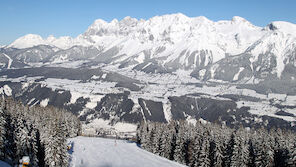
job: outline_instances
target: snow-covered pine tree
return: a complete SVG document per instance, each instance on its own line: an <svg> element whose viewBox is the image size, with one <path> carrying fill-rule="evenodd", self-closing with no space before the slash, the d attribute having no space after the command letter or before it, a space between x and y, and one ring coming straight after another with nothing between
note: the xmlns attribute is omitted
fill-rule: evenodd
<svg viewBox="0 0 296 167"><path fill-rule="evenodd" d="M16 142L15 133L14 133L16 129L15 126L15 120L8 111L9 110L5 110L6 124L6 128L5 126L6 131L5 140L6 138L5 145L5 157L9 159L17 161L16 148Z"/></svg>
<svg viewBox="0 0 296 167"><path fill-rule="evenodd" d="M208 136L209 136L208 132L205 132L203 136L202 144L201 146L200 153L198 161L198 166L203 167L209 167L211 163L210 158L210 141Z"/></svg>
<svg viewBox="0 0 296 167"><path fill-rule="evenodd" d="M65 142L67 137L74 136L80 133L81 129L79 120L72 114L66 111L49 107L44 108L32 106L34 107L23 106L20 102L15 102L10 99L0 101L0 108L4 111L5 124L4 128L6 129L7 133L5 131L5 140L4 144L5 156L4 154L5 159L10 159L13 163L17 163L20 158L25 155L29 155L33 166L46 166L44 162L45 156L45 148L44 146L50 142L59 144L60 146L64 147L64 149L60 150L60 157L67 155L66 147ZM52 124L57 123L57 119L55 118L60 118L61 122L63 122L68 129L60 130L65 133L60 133L62 140L58 143L53 136L58 134L53 133L54 131ZM67 166L68 158L58 158L51 161L51 166L57 166L54 164L62 164L60 166ZM53 147L46 147L48 153L50 149L55 150L57 145L53 145ZM46 158L51 157L46 155ZM2 124L4 121L1 121ZM71 121L64 121L69 120Z"/></svg>
<svg viewBox="0 0 296 167"><path fill-rule="evenodd" d="M241 142L241 157L240 155L241 161L241 166L244 167L248 166L250 161L249 143L249 137L245 135L244 134ZM247 133L249 132L244 132Z"/></svg>
<svg viewBox="0 0 296 167"><path fill-rule="evenodd" d="M56 148L58 147L56 139L57 139L56 133L57 129L55 129L56 127L54 123L52 122L51 121L51 125L47 134L47 136L48 137L44 138L45 152L45 160L46 166L52 167L56 166L57 158Z"/></svg>
<svg viewBox="0 0 296 167"><path fill-rule="evenodd" d="M275 153L274 158L275 167L276 166L284 166L285 164L286 158L284 154L285 140L283 132L282 133L281 129L272 129L270 132L272 133L274 140L274 151L275 149L274 155Z"/></svg>
<svg viewBox="0 0 296 167"><path fill-rule="evenodd" d="M192 154L189 150L189 145L192 143L194 131L193 128L194 130L194 125L190 124L187 124L187 127L185 123L186 128L184 129L186 129L185 134L185 141L184 145L185 155L185 161L186 165L189 165L190 161L189 162L190 158L191 154Z"/></svg>
<svg viewBox="0 0 296 167"><path fill-rule="evenodd" d="M166 148L167 144L165 143L170 143L169 139L168 141L169 134L167 125L162 125L162 131L160 135L159 151L159 155L163 157L165 157Z"/></svg>
<svg viewBox="0 0 296 167"><path fill-rule="evenodd" d="M262 132L257 131L256 134L256 136L254 138L254 145L255 161L255 166L261 167L259 166L264 166L265 162L264 164L265 157L264 146L267 144L265 144L263 139ZM262 131L262 130L263 129L259 130Z"/></svg>
<svg viewBox="0 0 296 167"><path fill-rule="evenodd" d="M4 159L5 157L4 158L5 154L5 142L6 138L5 140L6 130L6 120L5 115L3 109L0 108L0 159Z"/></svg>
<svg viewBox="0 0 296 167"><path fill-rule="evenodd" d="M255 166L255 156L256 158L254 146L253 142L254 142L252 138L250 138L248 142L248 149L249 155L248 166Z"/></svg>
<svg viewBox="0 0 296 167"><path fill-rule="evenodd" d="M272 141L272 137L271 137L266 133L263 135L265 136L263 140L263 146L265 155L264 158L264 164L267 166L272 166L270 167L274 166L274 152L275 154L274 147L274 141Z"/></svg>
<svg viewBox="0 0 296 167"><path fill-rule="evenodd" d="M185 123L182 121L179 126L177 135L176 136L176 146L174 152L174 160L182 164L185 164L186 166L186 151L187 151L185 146L186 144L186 135L185 130L186 132Z"/></svg>
<svg viewBox="0 0 296 167"><path fill-rule="evenodd" d="M136 137L137 143L141 144L141 141L143 133L144 122L142 121L141 123L137 125L136 133Z"/></svg>
<svg viewBox="0 0 296 167"><path fill-rule="evenodd" d="M218 126L214 126L213 129L215 133L214 134L214 139L215 145L214 152L214 156L213 160L214 160L213 166L218 167L222 167L225 153L226 151L227 145L227 141L229 141L230 134L231 134L229 129L222 126L216 125Z"/></svg>
<svg viewBox="0 0 296 167"><path fill-rule="evenodd" d="M271 137L267 132L267 131L263 129L260 129L256 131L256 136L254 136L254 140L255 146L254 144L255 160L255 165L258 166L275 166L274 159L274 152L275 154L274 147L274 143L271 139Z"/></svg>
<svg viewBox="0 0 296 167"><path fill-rule="evenodd" d="M154 149L159 147L161 156L168 157L170 150L165 148L171 148L170 159L177 161L190 166L261 166L295 166L295 132L292 133L288 131L276 130L256 129L247 130L243 128L237 129L234 133L234 130L228 127L215 125L216 124L207 125L197 124L194 128L186 122L171 121L173 122L168 124L162 124L155 126L155 124L151 123L144 124L141 136L141 140L142 146L148 145L142 148L147 148ZM155 134L159 133L159 127L165 128L161 132L161 139L160 146L157 145L155 141L158 141ZM152 146L149 142L153 141L154 141ZM169 140L172 144L167 144ZM166 147L170 145L172 147ZM145 136L145 131L147 132Z"/></svg>
<svg viewBox="0 0 296 167"><path fill-rule="evenodd" d="M66 135L67 131L66 124L64 120L59 120L58 123L58 130L57 135L59 139L58 142L58 148L57 153L59 156L59 160L57 165L60 166L68 166L68 160L67 143Z"/></svg>
<svg viewBox="0 0 296 167"><path fill-rule="evenodd" d="M229 141L228 141L225 153L223 162L223 166L230 166L231 164L231 158L233 155L232 156L233 152L233 148L235 144L235 141L234 137L235 139L234 133L232 133Z"/></svg>
<svg viewBox="0 0 296 167"><path fill-rule="evenodd" d="M39 163L38 156L38 152L39 148L38 150L37 134L37 130L33 124L31 124L30 127L29 135L30 137L30 142L29 140L30 144L29 155L30 156L31 166L36 167L40 165L38 165Z"/></svg>
<svg viewBox="0 0 296 167"><path fill-rule="evenodd" d="M147 138L146 143L147 141L146 146L147 148L146 149L147 151L152 152L153 150L153 145L154 147L153 142L156 131L155 126L153 123L148 123L149 130L146 137Z"/></svg>
<svg viewBox="0 0 296 167"><path fill-rule="evenodd" d="M288 163L287 163L289 167L295 167L296 165L296 141L294 141L293 144L294 145L290 148L289 157Z"/></svg>
<svg viewBox="0 0 296 167"><path fill-rule="evenodd" d="M189 145L188 148L189 152L190 150L189 162L189 166L196 167L200 166L199 165L199 161L201 149L203 142L203 127L198 123L197 123L193 132L192 140Z"/></svg>
<svg viewBox="0 0 296 167"><path fill-rule="evenodd" d="M154 128L153 128L155 132L154 134L153 132L151 147L152 145L152 153L157 154L155 155L160 155L160 151L162 142L162 138L163 128L162 124L156 123L154 123Z"/></svg>
<svg viewBox="0 0 296 167"><path fill-rule="evenodd" d="M160 151L160 155L168 159L174 160L173 159L175 145L176 133L176 128L175 130L176 123L175 121L171 121L170 123L165 125L164 128L163 132L161 136L162 140L161 141Z"/></svg>
<svg viewBox="0 0 296 167"><path fill-rule="evenodd" d="M16 129L15 134L16 138L17 154L18 159L21 159L23 155L24 156L28 156L29 155L30 141L29 131L27 125L26 121L23 114L20 112L19 111L17 115L16 113Z"/></svg>
<svg viewBox="0 0 296 167"><path fill-rule="evenodd" d="M248 164L249 157L248 146L248 142L247 144L248 139L246 136L246 132L241 129L238 129L233 135L233 140L232 153L230 159L230 166L233 167L239 166L242 167L246 167Z"/></svg>
<svg viewBox="0 0 296 167"><path fill-rule="evenodd" d="M142 126L143 131L142 131L141 135L138 136L142 137L140 139L141 143L140 143L142 148L146 149L147 151L148 146L149 138L150 140L149 135L149 128L148 123L144 123L142 124L143 128Z"/></svg>

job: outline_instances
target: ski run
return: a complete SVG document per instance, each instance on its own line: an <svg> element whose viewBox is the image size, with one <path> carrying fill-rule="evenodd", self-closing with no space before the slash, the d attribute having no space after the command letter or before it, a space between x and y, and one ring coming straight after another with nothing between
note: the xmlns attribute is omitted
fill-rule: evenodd
<svg viewBox="0 0 296 167"><path fill-rule="evenodd" d="M146 167L179 167L184 166L177 163L153 154L144 150L139 147L134 143L122 140L108 139L104 138L86 137L79 136L74 138L69 139L69 142L72 143L72 147L69 151L70 157L70 167L132 167L139 167L137 166Z"/></svg>

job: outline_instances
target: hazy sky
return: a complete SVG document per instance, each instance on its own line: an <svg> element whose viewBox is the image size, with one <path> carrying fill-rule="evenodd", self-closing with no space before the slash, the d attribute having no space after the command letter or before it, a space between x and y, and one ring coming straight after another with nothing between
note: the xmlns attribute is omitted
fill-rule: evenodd
<svg viewBox="0 0 296 167"><path fill-rule="evenodd" d="M62 36L70 36L75 37L79 34L83 33L94 20L100 18L109 22L116 17L119 21L126 16L147 19L156 15L170 14L179 12L191 17L200 16L205 16L209 19L214 21L221 20L229 20L234 16L241 16L258 26L264 26L273 21L281 20L296 23L296 11L295 13L296 0L205 0L203 1L197 0L119 0L56 0L0 0L0 45L4 45L10 43L19 37L29 33L38 34L44 37L52 34L57 37Z"/></svg>

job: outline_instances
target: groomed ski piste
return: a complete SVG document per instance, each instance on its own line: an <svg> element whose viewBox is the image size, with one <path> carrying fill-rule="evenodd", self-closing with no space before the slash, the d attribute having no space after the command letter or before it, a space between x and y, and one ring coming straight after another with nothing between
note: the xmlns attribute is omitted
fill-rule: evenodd
<svg viewBox="0 0 296 167"><path fill-rule="evenodd" d="M108 139L104 138L89 137L85 137L79 136L79 137L68 139L72 143L72 147L69 151L70 157L70 167L140 167L138 166L145 167L185 167L182 165L151 153L144 150L138 147L136 143L130 142L123 140Z"/></svg>

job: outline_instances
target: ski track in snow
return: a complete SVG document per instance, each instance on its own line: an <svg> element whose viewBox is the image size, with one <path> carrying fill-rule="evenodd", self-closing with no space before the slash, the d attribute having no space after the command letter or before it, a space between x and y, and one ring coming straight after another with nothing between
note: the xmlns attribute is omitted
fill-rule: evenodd
<svg viewBox="0 0 296 167"><path fill-rule="evenodd" d="M8 57L9 63L8 61L7 69L10 69L11 67L12 61L13 61L9 56L4 53L3 54L7 59Z"/></svg>
<svg viewBox="0 0 296 167"><path fill-rule="evenodd" d="M90 137L84 137L80 136L75 138L70 139L68 140L73 142L73 148L69 151L70 155L70 167L140 167L180 167L184 165L182 165L159 156L155 155L140 148L134 143L130 143L126 141L121 140L117 140L115 144L115 139L109 139Z"/></svg>

